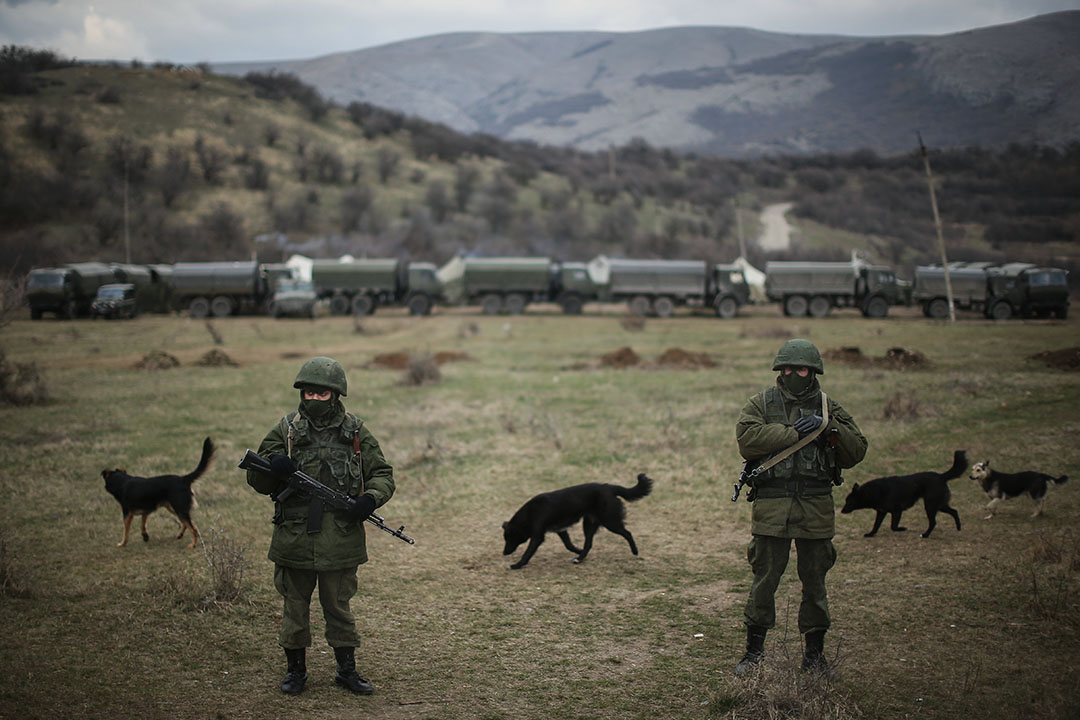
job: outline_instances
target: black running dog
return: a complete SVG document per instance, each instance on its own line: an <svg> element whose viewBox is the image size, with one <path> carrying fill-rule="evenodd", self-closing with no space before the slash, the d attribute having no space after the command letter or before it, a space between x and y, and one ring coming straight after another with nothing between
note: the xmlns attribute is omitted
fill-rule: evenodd
<svg viewBox="0 0 1080 720"><path fill-rule="evenodd" d="M526 540L530 542L519 561L509 566L510 569L520 569L526 565L544 540L546 533L555 531L566 548L577 555L572 562L577 563L584 561L592 546L595 533L602 526L626 539L633 554L637 556L638 550L632 535L624 525L625 507L619 497L632 501L642 498L650 493L653 481L643 473L637 476L637 484L629 488L603 483L587 483L537 495L524 504L503 527L505 544L503 555L509 555ZM585 539L583 548L576 548L571 541L567 529L582 519Z"/></svg>
<svg viewBox="0 0 1080 720"><path fill-rule="evenodd" d="M1031 517L1038 517L1043 511L1049 483L1060 485L1068 481L1068 476L1054 477L1037 471L1027 471L1016 473L1005 473L990 469L990 460L977 463L973 466L969 477L978 482L981 488L991 500L987 506L988 514L985 519L991 519L999 503L1003 500L1027 493L1036 504L1036 510Z"/></svg>
<svg viewBox="0 0 1080 720"><path fill-rule="evenodd" d="M954 452L953 467L942 473L929 471L903 476L891 476L874 479L864 484L855 484L847 498L840 513L847 514L859 509L870 508L876 510L877 514L873 527L864 537L873 537L879 529L886 515L891 515L891 531L903 531L907 529L899 525L902 513L922 498L929 523L927 530L920 536L928 538L936 525L936 516L939 511L953 516L957 530L962 529L958 512L949 505L951 495L947 482L960 477L967 467L966 453L962 449Z"/></svg>
<svg viewBox="0 0 1080 720"><path fill-rule="evenodd" d="M127 474L123 469L102 470L106 490L121 504L124 521L123 536L118 548L127 544L132 519L137 515L141 515L141 534L145 542L149 540L146 524L147 516L162 507L174 514L180 523L180 531L175 538L179 539L188 528L192 534L191 548L196 547L199 533L191 518L191 512L195 504L191 484L209 469L214 453L214 445L208 436L204 442L200 461L195 470L187 475L162 475L151 477L140 477Z"/></svg>

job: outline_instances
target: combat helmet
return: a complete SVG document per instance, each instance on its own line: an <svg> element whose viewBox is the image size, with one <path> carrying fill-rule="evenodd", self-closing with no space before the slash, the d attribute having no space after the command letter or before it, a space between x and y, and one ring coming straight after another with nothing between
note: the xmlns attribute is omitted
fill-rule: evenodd
<svg viewBox="0 0 1080 720"><path fill-rule="evenodd" d="M811 368L818 374L824 374L822 359L819 351L813 343L802 339L793 339L784 343L780 348L777 353L772 366L772 370L778 370L786 366L803 366Z"/></svg>
<svg viewBox="0 0 1080 720"><path fill-rule="evenodd" d="M347 396L347 383L344 370L338 362L329 357L319 356L306 361L299 371L294 382L294 388L301 388L305 386L314 386L328 388L342 397Z"/></svg>

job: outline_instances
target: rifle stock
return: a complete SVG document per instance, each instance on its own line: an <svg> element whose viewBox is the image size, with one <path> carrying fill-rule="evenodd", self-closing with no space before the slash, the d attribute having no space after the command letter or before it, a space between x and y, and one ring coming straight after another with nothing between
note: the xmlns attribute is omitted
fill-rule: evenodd
<svg viewBox="0 0 1080 720"><path fill-rule="evenodd" d="M285 480L289 486L274 498L279 501L296 492L301 492L320 499L326 505L333 509L347 511L352 508L351 496L328 487L299 469ZM248 448L238 466L240 469L256 471L271 474L270 462ZM384 524L384 518L372 512L365 521L409 544L415 544L415 540L404 533L404 524L396 530Z"/></svg>

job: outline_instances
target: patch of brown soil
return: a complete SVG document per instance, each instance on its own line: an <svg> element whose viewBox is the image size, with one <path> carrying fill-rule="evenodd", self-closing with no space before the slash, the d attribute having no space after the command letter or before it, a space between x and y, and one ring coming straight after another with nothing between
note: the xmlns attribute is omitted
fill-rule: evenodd
<svg viewBox="0 0 1080 720"><path fill-rule="evenodd" d="M895 347L887 350L884 356L877 364L887 368L902 370L924 367L929 364L928 358L922 353L916 350L910 350L899 347Z"/></svg>
<svg viewBox="0 0 1080 720"><path fill-rule="evenodd" d="M219 349L213 349L204 354L195 364L199 366L210 367L222 367L226 366L237 367L239 364L230 357L223 351Z"/></svg>
<svg viewBox="0 0 1080 720"><path fill-rule="evenodd" d="M850 346L827 350L823 355L823 360L838 362L849 365L861 366L870 364L871 360L861 352L860 348Z"/></svg>
<svg viewBox="0 0 1080 720"><path fill-rule="evenodd" d="M1042 361L1048 366L1054 369L1072 371L1080 370L1080 347L1075 347L1052 351L1044 351L1028 356L1028 359Z"/></svg>
<svg viewBox="0 0 1080 720"><path fill-rule="evenodd" d="M716 363L707 355L703 353L696 353L684 350L680 348L670 348L663 353L657 360L657 365L665 367L674 367L691 369L716 367Z"/></svg>
<svg viewBox="0 0 1080 720"><path fill-rule="evenodd" d="M375 356L372 361L372 365L379 367L390 369L403 370L409 366L409 354L402 352L396 352L394 353L384 353Z"/></svg>
<svg viewBox="0 0 1080 720"><path fill-rule="evenodd" d="M147 354L133 366L137 369L154 370L161 370L174 368L180 366L180 361L174 356L164 351L156 350Z"/></svg>
<svg viewBox="0 0 1080 720"><path fill-rule="evenodd" d="M466 353L457 351L440 351L433 356L434 362L438 365L442 365L451 362L468 361L473 359Z"/></svg>
<svg viewBox="0 0 1080 720"><path fill-rule="evenodd" d="M628 345L617 350L602 356L600 361L602 366L613 367L629 367L638 365L642 360Z"/></svg>

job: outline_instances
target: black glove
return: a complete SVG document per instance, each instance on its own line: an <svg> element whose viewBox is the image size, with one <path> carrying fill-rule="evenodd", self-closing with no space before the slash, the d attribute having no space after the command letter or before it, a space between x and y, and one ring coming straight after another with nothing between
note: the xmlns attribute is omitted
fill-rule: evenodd
<svg viewBox="0 0 1080 720"><path fill-rule="evenodd" d="M822 424L823 420L822 416L814 414L802 417L795 422L793 427L799 432L800 438L804 437L814 431Z"/></svg>
<svg viewBox="0 0 1080 720"><path fill-rule="evenodd" d="M295 461L286 455L278 453L270 455L269 459L270 469L273 474L281 478L288 478L299 468Z"/></svg>
<svg viewBox="0 0 1080 720"><path fill-rule="evenodd" d="M373 497L367 494L363 494L351 499L351 505L350 509L346 511L345 515L348 521L363 522L375 509L376 503Z"/></svg>

